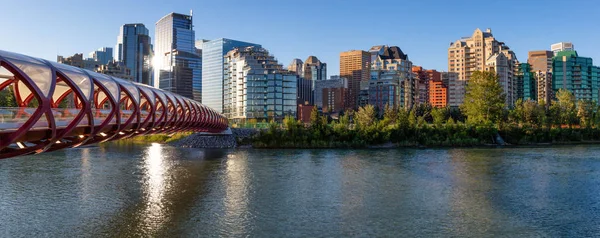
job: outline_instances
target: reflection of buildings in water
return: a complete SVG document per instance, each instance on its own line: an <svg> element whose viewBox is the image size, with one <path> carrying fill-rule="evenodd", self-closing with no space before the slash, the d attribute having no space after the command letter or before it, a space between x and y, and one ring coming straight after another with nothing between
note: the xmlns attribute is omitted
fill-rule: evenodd
<svg viewBox="0 0 600 238"><path fill-rule="evenodd" d="M493 172L489 165L490 161L485 161L485 156L474 151L458 150L453 150L449 152L451 163L451 193L450 198L451 208L450 212L455 214L450 215L452 227L450 228L458 236L467 236L475 234L482 234L491 228L492 224L494 209L488 197L488 194L493 185L489 174Z"/></svg>
<svg viewBox="0 0 600 238"><path fill-rule="evenodd" d="M234 154L230 154L225 162L225 176L224 185L226 194L223 203L224 211L225 213L223 218L222 224L228 224L227 228L231 234L246 234L245 228L249 227L245 224L238 224L233 221L238 221L242 218L248 216L249 191L251 191L251 184L249 184L249 176L251 176L248 166L247 158L242 158L242 156ZM242 219L246 222L250 221L250 219Z"/></svg>
<svg viewBox="0 0 600 238"><path fill-rule="evenodd" d="M93 196L94 191L90 190L91 185L90 182L94 181L91 177L91 167L90 148L82 148L74 152L81 152L81 169L80 184L81 192L80 196L82 201L89 201L88 199ZM70 151L74 150L67 150L67 154Z"/></svg>

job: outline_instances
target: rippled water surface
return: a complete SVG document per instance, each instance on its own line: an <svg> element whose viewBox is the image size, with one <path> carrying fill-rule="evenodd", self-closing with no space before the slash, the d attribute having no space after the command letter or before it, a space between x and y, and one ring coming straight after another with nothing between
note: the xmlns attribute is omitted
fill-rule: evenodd
<svg viewBox="0 0 600 238"><path fill-rule="evenodd" d="M386 150L229 150L211 151L174 148L162 145L111 145L74 149L33 156L0 160L0 237L41 237L157 236L212 237L222 236L281 237L334 237L345 236L462 237L501 236L510 237L553 236L560 237L600 235L600 146L576 146L551 148Z"/></svg>

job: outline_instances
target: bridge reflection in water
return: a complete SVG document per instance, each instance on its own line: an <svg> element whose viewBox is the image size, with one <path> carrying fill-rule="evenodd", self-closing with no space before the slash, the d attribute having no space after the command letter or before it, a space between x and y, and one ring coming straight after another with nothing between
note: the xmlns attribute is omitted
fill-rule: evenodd
<svg viewBox="0 0 600 238"><path fill-rule="evenodd" d="M125 138L145 134L183 132L220 132L226 130L228 126L227 120L217 112L193 100L152 87L74 67L5 51L0 51L0 126L0 159L22 155L31 154Z"/></svg>

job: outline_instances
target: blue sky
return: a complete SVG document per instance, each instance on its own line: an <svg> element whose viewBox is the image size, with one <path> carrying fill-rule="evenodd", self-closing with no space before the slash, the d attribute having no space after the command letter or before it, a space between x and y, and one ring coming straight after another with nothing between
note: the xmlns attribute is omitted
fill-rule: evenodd
<svg viewBox="0 0 600 238"><path fill-rule="evenodd" d="M126 23L144 23L150 30L150 34L154 41L154 25L158 19L171 12L188 13L193 8L196 39L228 38L262 44L286 66L295 58L305 59L312 54L328 64L328 75L339 74L339 52L356 49L368 50L371 46L384 44L400 46L415 65L441 70L447 70L447 49L449 43L462 37L471 35L475 28L492 28L494 35L498 40L503 41L515 51L520 61L526 61L527 51L549 49L550 44L561 41L572 41L580 55L595 58L595 65L600 65L600 0L573 0L567 1L541 0L435 1L431 0L409 1L403 0L377 1L355 0L307 0L301 1L279 0L187 0L155 1L108 0L98 1L64 0L55 1L39 0L0 0L0 49L21 53L56 61L56 54L71 55L75 53L87 53L104 46L114 47L120 26Z"/></svg>

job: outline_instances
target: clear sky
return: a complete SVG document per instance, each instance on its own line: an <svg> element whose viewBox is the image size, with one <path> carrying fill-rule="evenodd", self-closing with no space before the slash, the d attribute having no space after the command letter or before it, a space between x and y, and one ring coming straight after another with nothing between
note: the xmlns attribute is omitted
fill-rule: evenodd
<svg viewBox="0 0 600 238"><path fill-rule="evenodd" d="M355 49L367 50L374 45L398 45L414 64L439 70L447 70L447 50L449 43L463 36L470 36L476 28L492 28L494 36L505 43L515 51L520 61L526 61L528 50L549 50L550 44L561 41L571 41L580 55L595 58L595 65L600 65L600 0L503 0L474 1L422 0L417 1L401 0L305 0L301 1L281 0L144 0L113 0L93 1L71 0L0 0L0 49L55 60L57 54L68 56L77 53L87 54L95 49L106 46L114 48L120 26L126 23L145 23L154 41L154 24L163 16L171 12L188 13L193 8L196 39L228 38L262 44L286 67L294 57L304 60L312 54L328 64L328 75L339 74L339 52Z"/></svg>

